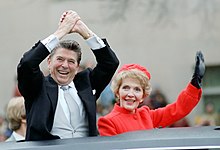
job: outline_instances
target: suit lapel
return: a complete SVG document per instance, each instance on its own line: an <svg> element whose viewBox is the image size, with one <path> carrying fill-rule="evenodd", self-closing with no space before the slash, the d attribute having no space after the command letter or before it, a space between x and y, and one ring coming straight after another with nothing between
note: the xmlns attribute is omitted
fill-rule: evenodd
<svg viewBox="0 0 220 150"><path fill-rule="evenodd" d="M80 76L77 74L74 79L73 81L78 92L78 94L79 96L85 105L87 97L89 94L88 94L89 92L88 87L90 87L86 84L88 84L85 80L86 76L84 76L84 78L81 76Z"/></svg>
<svg viewBox="0 0 220 150"><path fill-rule="evenodd" d="M55 113L56 108L58 99L58 86L54 80L49 76L46 78L47 83L46 81L46 88L47 94L52 104L53 112Z"/></svg>
<svg viewBox="0 0 220 150"><path fill-rule="evenodd" d="M78 94L82 101L85 107L87 113L93 114L94 108L95 110L95 105L94 100L95 98L93 94L92 95L92 91L90 83L87 81L89 81L88 76L84 75L82 75L83 71L82 73L78 73L75 77L73 81L74 81L75 86L78 92Z"/></svg>

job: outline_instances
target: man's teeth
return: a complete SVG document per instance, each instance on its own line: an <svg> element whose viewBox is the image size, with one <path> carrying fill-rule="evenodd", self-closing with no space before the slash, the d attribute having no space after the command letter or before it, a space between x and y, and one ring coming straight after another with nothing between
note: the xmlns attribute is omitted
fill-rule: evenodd
<svg viewBox="0 0 220 150"><path fill-rule="evenodd" d="M60 74L65 74L65 75L69 73L67 72L65 72L59 71Z"/></svg>

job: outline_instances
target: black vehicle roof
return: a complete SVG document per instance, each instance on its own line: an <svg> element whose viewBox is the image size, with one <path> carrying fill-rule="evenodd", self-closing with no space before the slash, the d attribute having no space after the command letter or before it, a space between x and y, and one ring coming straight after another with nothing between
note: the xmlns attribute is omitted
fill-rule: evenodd
<svg viewBox="0 0 220 150"><path fill-rule="evenodd" d="M17 142L6 142L0 143L0 150L5 150L9 149L18 150L22 149L23 150L73 150L71 149L78 150L106 150L110 149L119 150L128 150L132 149L135 150L139 149L142 150L146 149L153 150L177 149L220 149L220 126L205 126L201 127L190 127L170 128L166 128L150 130L144 130L126 133L114 136L108 137L99 137L101 136L93 137L76 138L68 139L62 139L45 141Z"/></svg>

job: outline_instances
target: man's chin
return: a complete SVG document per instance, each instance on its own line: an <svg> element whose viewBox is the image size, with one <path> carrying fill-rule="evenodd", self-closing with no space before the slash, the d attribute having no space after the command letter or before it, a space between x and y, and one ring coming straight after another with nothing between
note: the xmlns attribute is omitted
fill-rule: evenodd
<svg viewBox="0 0 220 150"><path fill-rule="evenodd" d="M71 82L69 81L63 80L59 80L56 82L60 85L67 85Z"/></svg>

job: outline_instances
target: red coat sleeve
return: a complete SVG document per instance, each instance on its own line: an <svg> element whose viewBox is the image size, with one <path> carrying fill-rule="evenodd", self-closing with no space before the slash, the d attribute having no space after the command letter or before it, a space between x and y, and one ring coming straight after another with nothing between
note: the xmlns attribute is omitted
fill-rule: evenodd
<svg viewBox="0 0 220 150"><path fill-rule="evenodd" d="M170 104L169 104L165 107L150 111L150 114L155 128L156 127L164 127L168 126L181 119L190 113L193 109L198 103L201 97L202 91L201 89L198 89L191 84L188 84L188 85L179 95L177 99L174 103Z"/></svg>

